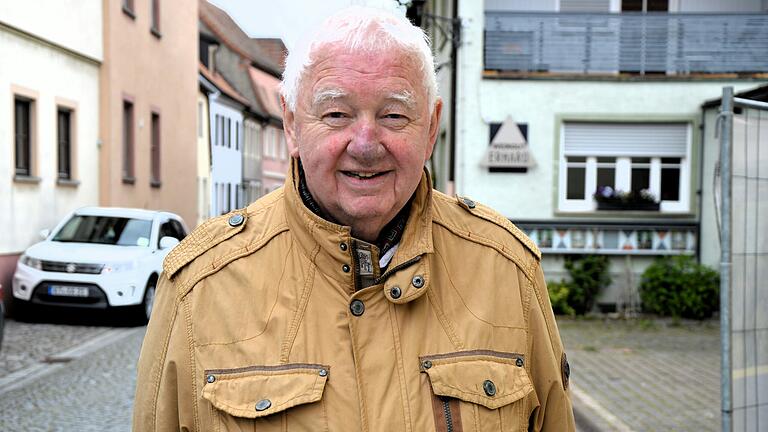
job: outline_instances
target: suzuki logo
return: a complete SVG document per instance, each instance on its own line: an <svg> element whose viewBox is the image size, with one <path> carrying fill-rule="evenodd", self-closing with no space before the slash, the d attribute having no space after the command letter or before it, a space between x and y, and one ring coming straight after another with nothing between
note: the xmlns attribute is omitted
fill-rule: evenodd
<svg viewBox="0 0 768 432"><path fill-rule="evenodd" d="M70 263L66 265L66 271L69 273L74 273L77 269L77 265L73 263Z"/></svg>

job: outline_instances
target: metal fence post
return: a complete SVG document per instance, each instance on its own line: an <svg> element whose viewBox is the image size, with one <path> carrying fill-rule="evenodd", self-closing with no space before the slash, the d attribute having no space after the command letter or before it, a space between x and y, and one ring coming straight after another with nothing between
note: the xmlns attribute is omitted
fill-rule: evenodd
<svg viewBox="0 0 768 432"><path fill-rule="evenodd" d="M733 114L733 87L724 87L720 115L722 115L720 140L721 216L720 244L721 248L720 271L720 323L721 345L721 404L722 432L732 432L732 403L731 358L730 284L731 280L731 167Z"/></svg>

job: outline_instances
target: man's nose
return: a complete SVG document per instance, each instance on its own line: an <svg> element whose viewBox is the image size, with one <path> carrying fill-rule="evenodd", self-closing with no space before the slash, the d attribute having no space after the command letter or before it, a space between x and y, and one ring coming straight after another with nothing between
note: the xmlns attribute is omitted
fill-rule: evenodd
<svg viewBox="0 0 768 432"><path fill-rule="evenodd" d="M373 161L383 156L386 151L380 140L379 128L376 122L375 116L369 115L362 115L354 122L351 139L346 150L351 156L360 161Z"/></svg>

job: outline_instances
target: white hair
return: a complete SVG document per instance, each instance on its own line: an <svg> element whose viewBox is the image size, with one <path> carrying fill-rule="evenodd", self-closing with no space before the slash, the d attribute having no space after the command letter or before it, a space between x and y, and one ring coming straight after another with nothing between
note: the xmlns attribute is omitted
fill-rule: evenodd
<svg viewBox="0 0 768 432"><path fill-rule="evenodd" d="M341 46L352 52L375 53L397 49L414 58L422 74L427 93L430 113L434 107L438 95L433 56L429 44L429 39L421 29L411 24L405 16L399 16L383 9L368 7L354 6L342 10L324 20L314 31L304 33L287 55L280 91L290 111L295 113L299 89L306 74L316 62L315 54L322 48L330 45Z"/></svg>

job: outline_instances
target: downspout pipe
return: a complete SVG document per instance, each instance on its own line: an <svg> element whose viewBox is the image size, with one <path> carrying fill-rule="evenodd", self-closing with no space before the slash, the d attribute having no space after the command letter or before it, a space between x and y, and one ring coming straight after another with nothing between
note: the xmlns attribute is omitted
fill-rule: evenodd
<svg viewBox="0 0 768 432"><path fill-rule="evenodd" d="M720 270L720 323L721 345L721 420L722 432L732 432L732 387L731 364L731 303L730 288L732 264L731 259L731 229L732 159L733 103L733 87L724 87L723 91L720 114L721 118L720 172L721 176L721 206L720 211L721 217L720 244L721 249Z"/></svg>

